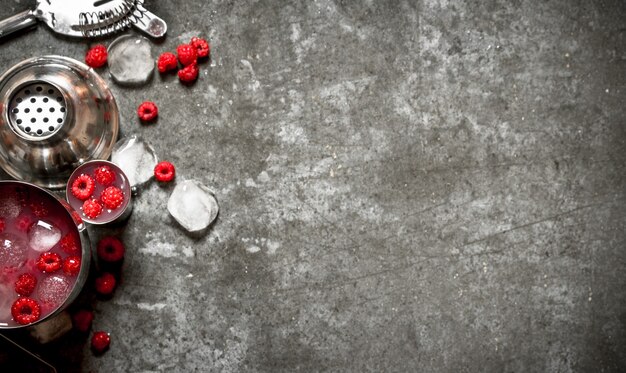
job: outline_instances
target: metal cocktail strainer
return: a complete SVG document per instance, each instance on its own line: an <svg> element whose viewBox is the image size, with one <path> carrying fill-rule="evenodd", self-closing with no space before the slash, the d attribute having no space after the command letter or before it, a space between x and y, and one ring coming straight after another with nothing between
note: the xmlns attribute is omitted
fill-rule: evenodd
<svg viewBox="0 0 626 373"><path fill-rule="evenodd" d="M54 133L61 128L66 119L66 109L67 105L61 92L54 86L49 83L43 82L37 82L25 86L13 95L8 107L10 122L14 124L14 129L19 132L23 136L29 136L35 138L45 138Z"/></svg>
<svg viewBox="0 0 626 373"><path fill-rule="evenodd" d="M0 21L0 38L23 29L35 26L39 20L44 23L52 30L57 33L73 37L100 37L123 30L132 25L149 36L157 38L164 36L167 30L167 24L160 18L149 11L143 6L144 0L37 0L34 9L24 11L6 19Z"/></svg>
<svg viewBox="0 0 626 373"><path fill-rule="evenodd" d="M28 59L11 68L0 77L0 165L8 174L17 179L27 181L43 187L54 188L63 188L72 172L80 164L93 159L105 159L109 157L118 134L119 126L119 115L116 103L105 82L92 69L80 62L66 57L56 56L48 56Z"/></svg>

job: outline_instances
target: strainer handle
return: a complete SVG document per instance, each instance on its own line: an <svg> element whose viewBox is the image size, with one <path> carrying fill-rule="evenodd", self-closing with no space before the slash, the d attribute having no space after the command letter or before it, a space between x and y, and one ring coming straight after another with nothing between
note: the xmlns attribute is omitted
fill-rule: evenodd
<svg viewBox="0 0 626 373"><path fill-rule="evenodd" d="M10 17L0 21L0 38L2 38L17 31L31 27L36 25L37 20L32 11L31 10L27 10Z"/></svg>
<svg viewBox="0 0 626 373"><path fill-rule="evenodd" d="M149 11L144 8L142 11L142 17L133 22L134 26L149 36L153 38L161 38L166 34L167 30L167 25L165 21L153 13Z"/></svg>

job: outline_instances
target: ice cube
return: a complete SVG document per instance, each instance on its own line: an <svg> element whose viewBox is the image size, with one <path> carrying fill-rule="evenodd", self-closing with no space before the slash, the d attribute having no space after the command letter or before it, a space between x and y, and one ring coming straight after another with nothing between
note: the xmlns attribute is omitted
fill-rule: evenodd
<svg viewBox="0 0 626 373"><path fill-rule="evenodd" d="M22 266L27 259L28 253L28 246L24 240L13 234L9 233L0 234L0 267L14 267L18 268Z"/></svg>
<svg viewBox="0 0 626 373"><path fill-rule="evenodd" d="M13 219L17 217L20 213L22 209L16 195L12 194L8 194L10 195L5 195L0 197L0 218L9 219Z"/></svg>
<svg viewBox="0 0 626 373"><path fill-rule="evenodd" d="M189 232L198 232L208 227L215 219L219 211L218 203L213 193L209 188L194 180L189 180L178 183L169 198L167 207L169 212L180 225Z"/></svg>
<svg viewBox="0 0 626 373"><path fill-rule="evenodd" d="M30 247L34 250L40 252L48 251L58 243L62 236L61 230L49 223L40 220L34 225L30 229L28 234Z"/></svg>
<svg viewBox="0 0 626 373"><path fill-rule="evenodd" d="M139 137L135 136L129 136L117 142L114 147L111 159L112 162L119 166L128 178L131 187L140 186L149 181L154 176L154 169L158 162L158 158L152 146Z"/></svg>
<svg viewBox="0 0 626 373"><path fill-rule="evenodd" d="M152 76L155 64L152 54L150 42L146 38L130 35L123 35L114 40L108 48L108 56L107 61L110 74L115 82L122 85L139 85L144 84L149 81Z"/></svg>
<svg viewBox="0 0 626 373"><path fill-rule="evenodd" d="M43 303L51 307L56 307L62 304L66 300L70 293L71 289L71 282L65 275L51 275L43 279L37 289L39 297Z"/></svg>

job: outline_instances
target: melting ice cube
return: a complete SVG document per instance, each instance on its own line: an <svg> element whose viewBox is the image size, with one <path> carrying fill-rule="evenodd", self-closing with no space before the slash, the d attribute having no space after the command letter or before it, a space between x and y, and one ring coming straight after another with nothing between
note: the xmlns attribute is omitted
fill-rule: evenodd
<svg viewBox="0 0 626 373"><path fill-rule="evenodd" d="M15 235L9 233L0 234L0 267L21 267L26 261L28 253L28 246L24 240Z"/></svg>
<svg viewBox="0 0 626 373"><path fill-rule="evenodd" d="M146 183L153 177L154 169L158 162L158 158L152 146L139 137L135 136L129 136L117 142L114 147L111 159L112 162L119 166L128 178L131 187L140 186Z"/></svg>
<svg viewBox="0 0 626 373"><path fill-rule="evenodd" d="M146 38L129 35L123 35L114 40L110 45L108 49L108 56L107 61L110 73L115 82L124 85L140 85L149 81L152 76L155 64L152 54L150 42Z"/></svg>
<svg viewBox="0 0 626 373"><path fill-rule="evenodd" d="M42 302L43 302L52 307L56 307L62 304L70 294L71 288L71 283L69 279L62 275L51 275L43 279L38 287L38 294Z"/></svg>
<svg viewBox="0 0 626 373"><path fill-rule="evenodd" d="M213 193L209 188L194 180L189 180L177 184L168 201L167 207L169 212L180 225L189 232L199 232L206 228L214 221L217 216L219 209L218 203Z"/></svg>
<svg viewBox="0 0 626 373"><path fill-rule="evenodd" d="M61 230L49 223L40 220L40 221L31 227L29 231L29 244L32 249L39 252L44 252L49 250L58 243L61 238L62 234Z"/></svg>

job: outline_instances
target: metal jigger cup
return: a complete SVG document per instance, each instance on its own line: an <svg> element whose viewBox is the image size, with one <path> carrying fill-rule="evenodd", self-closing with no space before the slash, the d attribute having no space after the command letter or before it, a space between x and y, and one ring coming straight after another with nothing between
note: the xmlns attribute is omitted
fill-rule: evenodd
<svg viewBox="0 0 626 373"><path fill-rule="evenodd" d="M66 198L68 202L74 209L80 213L82 219L86 222L93 225L98 225L113 224L121 222L127 219L130 215L133 209L132 200L132 192L129 180L125 173L115 164L109 161L103 160L92 160L84 163L74 170L68 181L66 188ZM105 218L102 214L94 219L88 218L82 211L82 206L83 202L75 197L71 191L73 181L87 170L96 168L101 166L109 166L116 176L116 180L120 177L123 181L121 188L125 198L123 204L116 209L115 213L108 214ZM100 195L95 195L91 198L99 199ZM106 211L106 206L103 206L103 211Z"/></svg>

